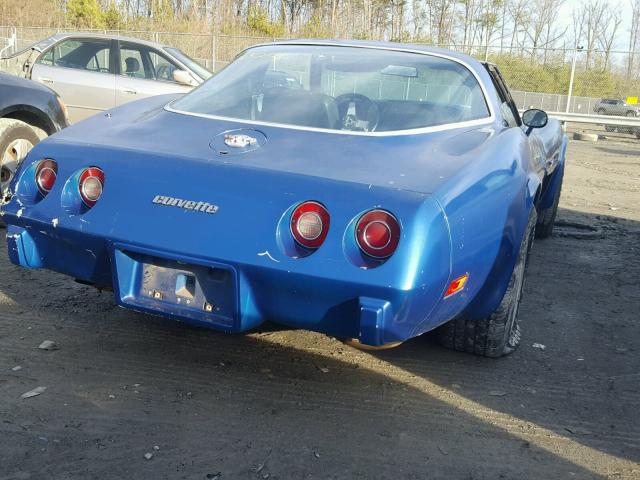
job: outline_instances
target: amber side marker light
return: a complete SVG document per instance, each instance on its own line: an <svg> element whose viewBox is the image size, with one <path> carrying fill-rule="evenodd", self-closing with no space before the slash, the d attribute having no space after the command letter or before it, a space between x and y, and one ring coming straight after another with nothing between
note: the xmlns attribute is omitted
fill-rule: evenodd
<svg viewBox="0 0 640 480"><path fill-rule="evenodd" d="M459 292L463 289L466 284L469 277L469 273L465 273L465 274L457 278L451 282L444 295L444 298L447 298Z"/></svg>

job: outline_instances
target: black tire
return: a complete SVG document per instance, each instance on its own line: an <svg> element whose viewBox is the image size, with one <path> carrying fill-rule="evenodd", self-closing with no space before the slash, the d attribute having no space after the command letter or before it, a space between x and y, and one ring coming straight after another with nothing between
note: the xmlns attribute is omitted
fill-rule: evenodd
<svg viewBox="0 0 640 480"><path fill-rule="evenodd" d="M607 125L605 125L605 130L608 132L615 132L616 129L615 126Z"/></svg>
<svg viewBox="0 0 640 480"><path fill-rule="evenodd" d="M600 108L595 112L600 115L604 115L605 113L605 109L601 108Z"/></svg>
<svg viewBox="0 0 640 480"><path fill-rule="evenodd" d="M518 346L520 339L520 327L517 316L522 294L529 254L533 241L537 215L534 207L532 208L523 240L520 247L518 258L510 279L508 287L498 308L489 317L475 320L459 317L440 327L437 332L439 341L444 347L454 350L491 358L496 358L512 353Z"/></svg>
<svg viewBox="0 0 640 480"><path fill-rule="evenodd" d="M559 203L563 181L564 167L558 174L560 175L559 184L558 184L555 192L552 206L546 209L539 211L535 233L535 237L541 239L547 238L551 236L553 231Z"/></svg>

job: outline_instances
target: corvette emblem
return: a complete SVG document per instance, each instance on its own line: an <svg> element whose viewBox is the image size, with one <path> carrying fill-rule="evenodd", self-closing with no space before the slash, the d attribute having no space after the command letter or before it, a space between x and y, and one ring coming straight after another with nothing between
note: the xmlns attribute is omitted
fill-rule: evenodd
<svg viewBox="0 0 640 480"><path fill-rule="evenodd" d="M181 199L168 196L156 195L152 201L155 204L173 207L210 214L214 214L218 211L219 207L210 203L201 201L194 201Z"/></svg>
<svg viewBox="0 0 640 480"><path fill-rule="evenodd" d="M257 139L248 135L244 134L224 134L224 142L228 147L242 148L253 145L257 144Z"/></svg>

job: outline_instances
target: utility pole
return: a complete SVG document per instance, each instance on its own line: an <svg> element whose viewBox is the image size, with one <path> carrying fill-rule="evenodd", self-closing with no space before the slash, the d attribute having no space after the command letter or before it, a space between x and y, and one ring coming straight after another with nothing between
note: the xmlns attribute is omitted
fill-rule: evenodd
<svg viewBox="0 0 640 480"><path fill-rule="evenodd" d="M575 72L576 65L578 53L582 51L584 47L582 46L576 46L574 53L571 70L569 87L566 108L565 113L569 113L570 109L571 97L572 97Z"/></svg>

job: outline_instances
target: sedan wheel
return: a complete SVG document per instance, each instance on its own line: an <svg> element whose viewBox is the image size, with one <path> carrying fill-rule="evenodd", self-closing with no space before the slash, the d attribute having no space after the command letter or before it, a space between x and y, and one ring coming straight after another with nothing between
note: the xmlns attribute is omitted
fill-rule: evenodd
<svg viewBox="0 0 640 480"><path fill-rule="evenodd" d="M20 164L30 150L39 142L39 138L35 131L27 124L18 120L6 119L0 119L0 199L4 197L9 188L10 183L13 179Z"/></svg>
<svg viewBox="0 0 640 480"><path fill-rule="evenodd" d="M23 139L18 139L10 143L3 153L2 158L0 161L0 191L4 192L7 188L14 175L19 165L33 145L29 140Z"/></svg>

